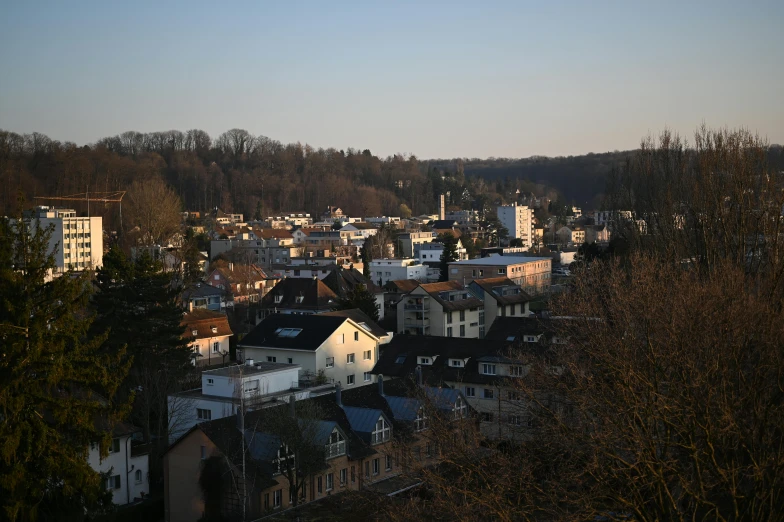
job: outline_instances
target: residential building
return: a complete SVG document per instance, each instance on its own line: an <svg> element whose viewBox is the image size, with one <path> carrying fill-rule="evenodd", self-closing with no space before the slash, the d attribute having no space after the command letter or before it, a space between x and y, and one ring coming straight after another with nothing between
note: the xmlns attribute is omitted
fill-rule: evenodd
<svg viewBox="0 0 784 522"><path fill-rule="evenodd" d="M498 317L511 316L526 317L530 315L529 304L532 298L519 286L506 277L475 279L469 285L470 291L484 302L484 323L480 330L480 339L485 337L485 327L489 329Z"/></svg>
<svg viewBox="0 0 784 522"><path fill-rule="evenodd" d="M397 237L400 253L405 258L409 258L414 257L415 245L419 244L432 242L436 239L437 235L430 231L425 232L409 232L401 234Z"/></svg>
<svg viewBox="0 0 784 522"><path fill-rule="evenodd" d="M609 227L606 225L589 225L585 227L585 243L601 243L610 241L610 236Z"/></svg>
<svg viewBox="0 0 784 522"><path fill-rule="evenodd" d="M76 210L44 206L40 206L24 213L23 219L31 225L35 220L41 228L45 229L51 226L53 230L49 240L48 253L54 255L55 266L53 275L58 275L68 271L96 270L102 266L103 254L103 230L101 217L77 217Z"/></svg>
<svg viewBox="0 0 784 522"><path fill-rule="evenodd" d="M395 228L399 228L401 225L401 218L399 217L379 216L381 217L366 217L364 220L365 222L373 225L378 228L382 225L386 225Z"/></svg>
<svg viewBox="0 0 784 522"><path fill-rule="evenodd" d="M328 206L324 212L321 217L323 221L333 221L337 219L343 218L345 215L343 211L340 207L334 206Z"/></svg>
<svg viewBox="0 0 784 522"><path fill-rule="evenodd" d="M400 280L407 279L426 280L427 274L427 267L418 262L418 260L411 258L383 258L381 259L375 259L370 262L370 275L374 283L383 287L389 280Z"/></svg>
<svg viewBox="0 0 784 522"><path fill-rule="evenodd" d="M309 213L301 212L285 212L275 216L270 216L266 218L266 221L271 224L275 222L282 222L291 227L307 227L313 223L313 219Z"/></svg>
<svg viewBox="0 0 784 522"><path fill-rule="evenodd" d="M356 287L360 285L364 286L367 291L374 295L379 316L378 317L379 321L384 318L384 292L383 288L377 285L367 278L355 268L346 269L336 266L321 280L341 299L347 298Z"/></svg>
<svg viewBox="0 0 784 522"><path fill-rule="evenodd" d="M440 261L444 246L442 242L438 241L433 241L433 242L417 244L414 247L414 256L423 263L435 263ZM458 239L457 248L458 260L468 259L467 252L460 239Z"/></svg>
<svg viewBox="0 0 784 522"><path fill-rule="evenodd" d="M225 291L229 298L227 304L232 306L236 303L257 303L267 294L274 285L276 280L267 275L261 268L253 264L245 264L219 261L212 264L206 283L211 286Z"/></svg>
<svg viewBox="0 0 784 522"><path fill-rule="evenodd" d="M196 309L204 309L218 312L222 311L225 306L225 293L222 289L200 282L192 284L184 289L181 294L180 299L184 309L188 311L192 311Z"/></svg>
<svg viewBox="0 0 784 522"><path fill-rule="evenodd" d="M302 315L316 314L334 310L338 307L338 296L322 281L317 278L306 279L302 278L284 278L277 283L262 299L260 308L261 318L275 313Z"/></svg>
<svg viewBox="0 0 784 522"><path fill-rule="evenodd" d="M227 316L223 313L204 309L196 309L192 311L185 313L181 324L185 329L182 337L187 340L192 353L193 364L199 366L208 366L225 363L229 354L229 339L233 334L229 325Z"/></svg>
<svg viewBox="0 0 784 522"><path fill-rule="evenodd" d="M581 245L581 244L585 243L586 237L586 231L584 227L580 226L563 226L557 230L556 235L560 243L567 244Z"/></svg>
<svg viewBox="0 0 784 522"><path fill-rule="evenodd" d="M364 321L342 314L323 314L299 316L290 314L274 314L266 318L238 343L238 359L299 364L304 374L322 377L329 381L342 383L345 387L362 386L372 382L369 373L378 357L380 342L388 340L389 335L365 316Z"/></svg>
<svg viewBox="0 0 784 522"><path fill-rule="evenodd" d="M457 261L449 264L449 279L467 283L476 279L506 276L514 283L520 286L526 293L534 295L549 292L552 261L550 257L530 257L500 256L496 255L488 257L470 260Z"/></svg>
<svg viewBox="0 0 784 522"><path fill-rule="evenodd" d="M512 205L503 205L497 207L497 215L500 222L509 231L509 238L518 238L522 240L524 247L530 248L532 245L534 229L534 224L533 209L526 206L522 206L515 203Z"/></svg>
<svg viewBox="0 0 784 522"><path fill-rule="evenodd" d="M478 338L484 327L483 302L456 280L438 283L420 284L404 296L397 304L397 332L415 335L425 335L449 337Z"/></svg>
<svg viewBox="0 0 784 522"><path fill-rule="evenodd" d="M397 303L407 294L416 288L422 282L411 279L407 279L405 280L393 280L388 282L383 288L385 293L384 298L385 306L397 309Z"/></svg>
<svg viewBox="0 0 784 522"><path fill-rule="evenodd" d="M105 475L103 482L104 488L111 491L113 505L127 505L143 499L150 494L149 460L150 446L141 442L141 429L126 423L117 423L111 429L112 438L109 443L108 454L105 458L101 458L101 449L98 443L91 444L88 454L88 463L92 469Z"/></svg>

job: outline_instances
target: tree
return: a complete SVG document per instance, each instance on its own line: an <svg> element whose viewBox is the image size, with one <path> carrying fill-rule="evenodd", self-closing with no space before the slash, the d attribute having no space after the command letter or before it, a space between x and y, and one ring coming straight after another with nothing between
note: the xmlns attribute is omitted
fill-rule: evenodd
<svg viewBox="0 0 784 522"><path fill-rule="evenodd" d="M172 234L179 229L181 218L181 201L175 192L165 184L158 176L145 180L136 181L130 186L126 199L126 225L129 230L139 226L141 233L141 239L144 244L161 244L170 238Z"/></svg>
<svg viewBox="0 0 784 522"><path fill-rule="evenodd" d="M202 267L202 257L198 247L196 238L192 238L186 242L182 250L182 255L184 263L182 278L183 286L202 281L204 274Z"/></svg>
<svg viewBox="0 0 784 522"><path fill-rule="evenodd" d="M457 261L459 258L457 250L457 246L458 240L452 233L446 233L439 235L438 240L444 245L440 259L440 274L439 281L449 281L449 263Z"/></svg>
<svg viewBox="0 0 784 522"><path fill-rule="evenodd" d="M349 291L345 298L339 298L338 303L339 309L343 310L350 309L359 309L367 315L374 321L379 321L379 312L375 297L363 284L358 284L350 291Z"/></svg>
<svg viewBox="0 0 784 522"><path fill-rule="evenodd" d="M402 219L408 219L411 217L412 213L411 209L405 204L401 203L398 210L399 214Z"/></svg>
<svg viewBox="0 0 784 522"><path fill-rule="evenodd" d="M367 244L368 240L366 238L365 244L361 247L360 254L361 261L363 264L363 276L369 279L370 277L370 263L372 259L370 251L370 245Z"/></svg>
<svg viewBox="0 0 784 522"><path fill-rule="evenodd" d="M40 519L77 520L84 518L86 510L98 509L112 501L103 488L101 476L90 468L87 457L91 443L99 443L102 456L107 457L111 435L107 428L127 413L126 403L115 399L115 392L129 369L122 350L107 355L101 348L106 336L104 332L88 334L92 319L85 309L89 296L87 278L62 276L48 280L55 265L54 253L48 250L53 228L41 229L36 221L25 222L20 215L16 220L0 219L0 339L3 345L0 360L0 500L3 519L15 521Z"/></svg>
<svg viewBox="0 0 784 522"><path fill-rule="evenodd" d="M512 238L509 242L509 246L512 247L522 247L524 246L523 241L521 238Z"/></svg>
<svg viewBox="0 0 784 522"><path fill-rule="evenodd" d="M332 225L332 230L335 231L340 230L343 226L341 222L337 220L335 220Z"/></svg>

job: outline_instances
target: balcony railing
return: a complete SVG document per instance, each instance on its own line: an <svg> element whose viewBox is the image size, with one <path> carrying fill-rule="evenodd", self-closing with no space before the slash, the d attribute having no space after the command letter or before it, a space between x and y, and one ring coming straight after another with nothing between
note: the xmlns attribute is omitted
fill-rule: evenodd
<svg viewBox="0 0 784 522"><path fill-rule="evenodd" d="M421 311L425 309L425 307L424 303L420 304L405 304L404 307L405 310L417 310Z"/></svg>

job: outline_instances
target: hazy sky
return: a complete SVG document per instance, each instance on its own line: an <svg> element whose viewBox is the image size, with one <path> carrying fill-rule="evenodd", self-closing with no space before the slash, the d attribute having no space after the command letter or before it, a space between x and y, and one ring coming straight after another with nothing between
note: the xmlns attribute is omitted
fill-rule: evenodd
<svg viewBox="0 0 784 522"><path fill-rule="evenodd" d="M316 1L105 2L6 0L0 1L0 128L21 132L40 131L55 139L87 143L128 130L147 131L200 128L215 136L234 126L287 143L298 141L318 147L367 148L377 154L412 153L421 158L558 155L634 148L643 135L668 127L689 135L703 121L710 126L747 127L774 142L784 144L784 0L760 2L633 1L447 2Z"/></svg>

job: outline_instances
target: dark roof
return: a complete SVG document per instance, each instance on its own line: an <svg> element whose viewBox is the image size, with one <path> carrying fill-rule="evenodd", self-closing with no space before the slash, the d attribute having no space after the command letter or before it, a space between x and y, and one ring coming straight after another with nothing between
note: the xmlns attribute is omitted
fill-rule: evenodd
<svg viewBox="0 0 784 522"><path fill-rule="evenodd" d="M318 279L306 278L285 278L279 282L262 298L261 307L269 309L275 308L298 309L317 311L326 311L336 309L338 297L328 286ZM302 297L301 302L297 302L297 297ZM280 300L276 302L276 296L281 296Z"/></svg>
<svg viewBox="0 0 784 522"><path fill-rule="evenodd" d="M248 347L265 347L286 348L302 350L316 350L346 321L347 317L321 314L300 315L290 314L273 314L266 318L239 342L239 346ZM295 336L289 335L296 332L290 331L278 332L282 329L300 330Z"/></svg>
<svg viewBox="0 0 784 522"><path fill-rule="evenodd" d="M450 229L458 225L457 221L453 220L448 220L437 220L431 221L428 225L433 229Z"/></svg>
<svg viewBox="0 0 784 522"><path fill-rule="evenodd" d="M482 294L486 293L495 299L499 304L504 305L529 302L533 298L507 277L498 277L494 278L475 279L468 285L478 287ZM512 293L503 294L502 290L512 290Z"/></svg>
<svg viewBox="0 0 784 522"><path fill-rule="evenodd" d="M332 316L349 318L361 326L366 325L369 332L380 338L388 335L386 330L382 328L366 314L359 309L349 309L345 310L341 310L323 313L318 315L325 316Z"/></svg>
<svg viewBox="0 0 784 522"><path fill-rule="evenodd" d="M445 310L456 311L476 308L483 305L483 302L467 289L459 281L448 281L442 282L424 284L420 284L419 287L426 291L429 295L442 305ZM440 295L441 292L456 292L463 291L467 294L469 298L452 301L443 299Z"/></svg>
<svg viewBox="0 0 784 522"><path fill-rule="evenodd" d="M184 301L202 297L220 297L224 292L222 290L204 283L197 283L184 289L181 294Z"/></svg>
<svg viewBox="0 0 784 522"><path fill-rule="evenodd" d="M344 269L334 266L331 270L329 274L322 279L323 283L329 287L338 297L345 298L358 285L364 285L367 290L372 294L384 293L382 289L370 280L366 278L363 274L354 268Z"/></svg>
<svg viewBox="0 0 784 522"><path fill-rule="evenodd" d="M418 336L403 334L398 334L386 345L372 373L384 375L384 377L413 378L420 356L431 357L432 365L421 365L424 382L433 385L441 385L447 382L461 382L483 384L490 384L499 381L498 377L484 375L479 373L479 359L486 357L496 357L508 360L505 356L511 350L511 343L501 342L494 340L427 336ZM454 367L449 364L449 359L460 359L464 361L464 367Z"/></svg>

